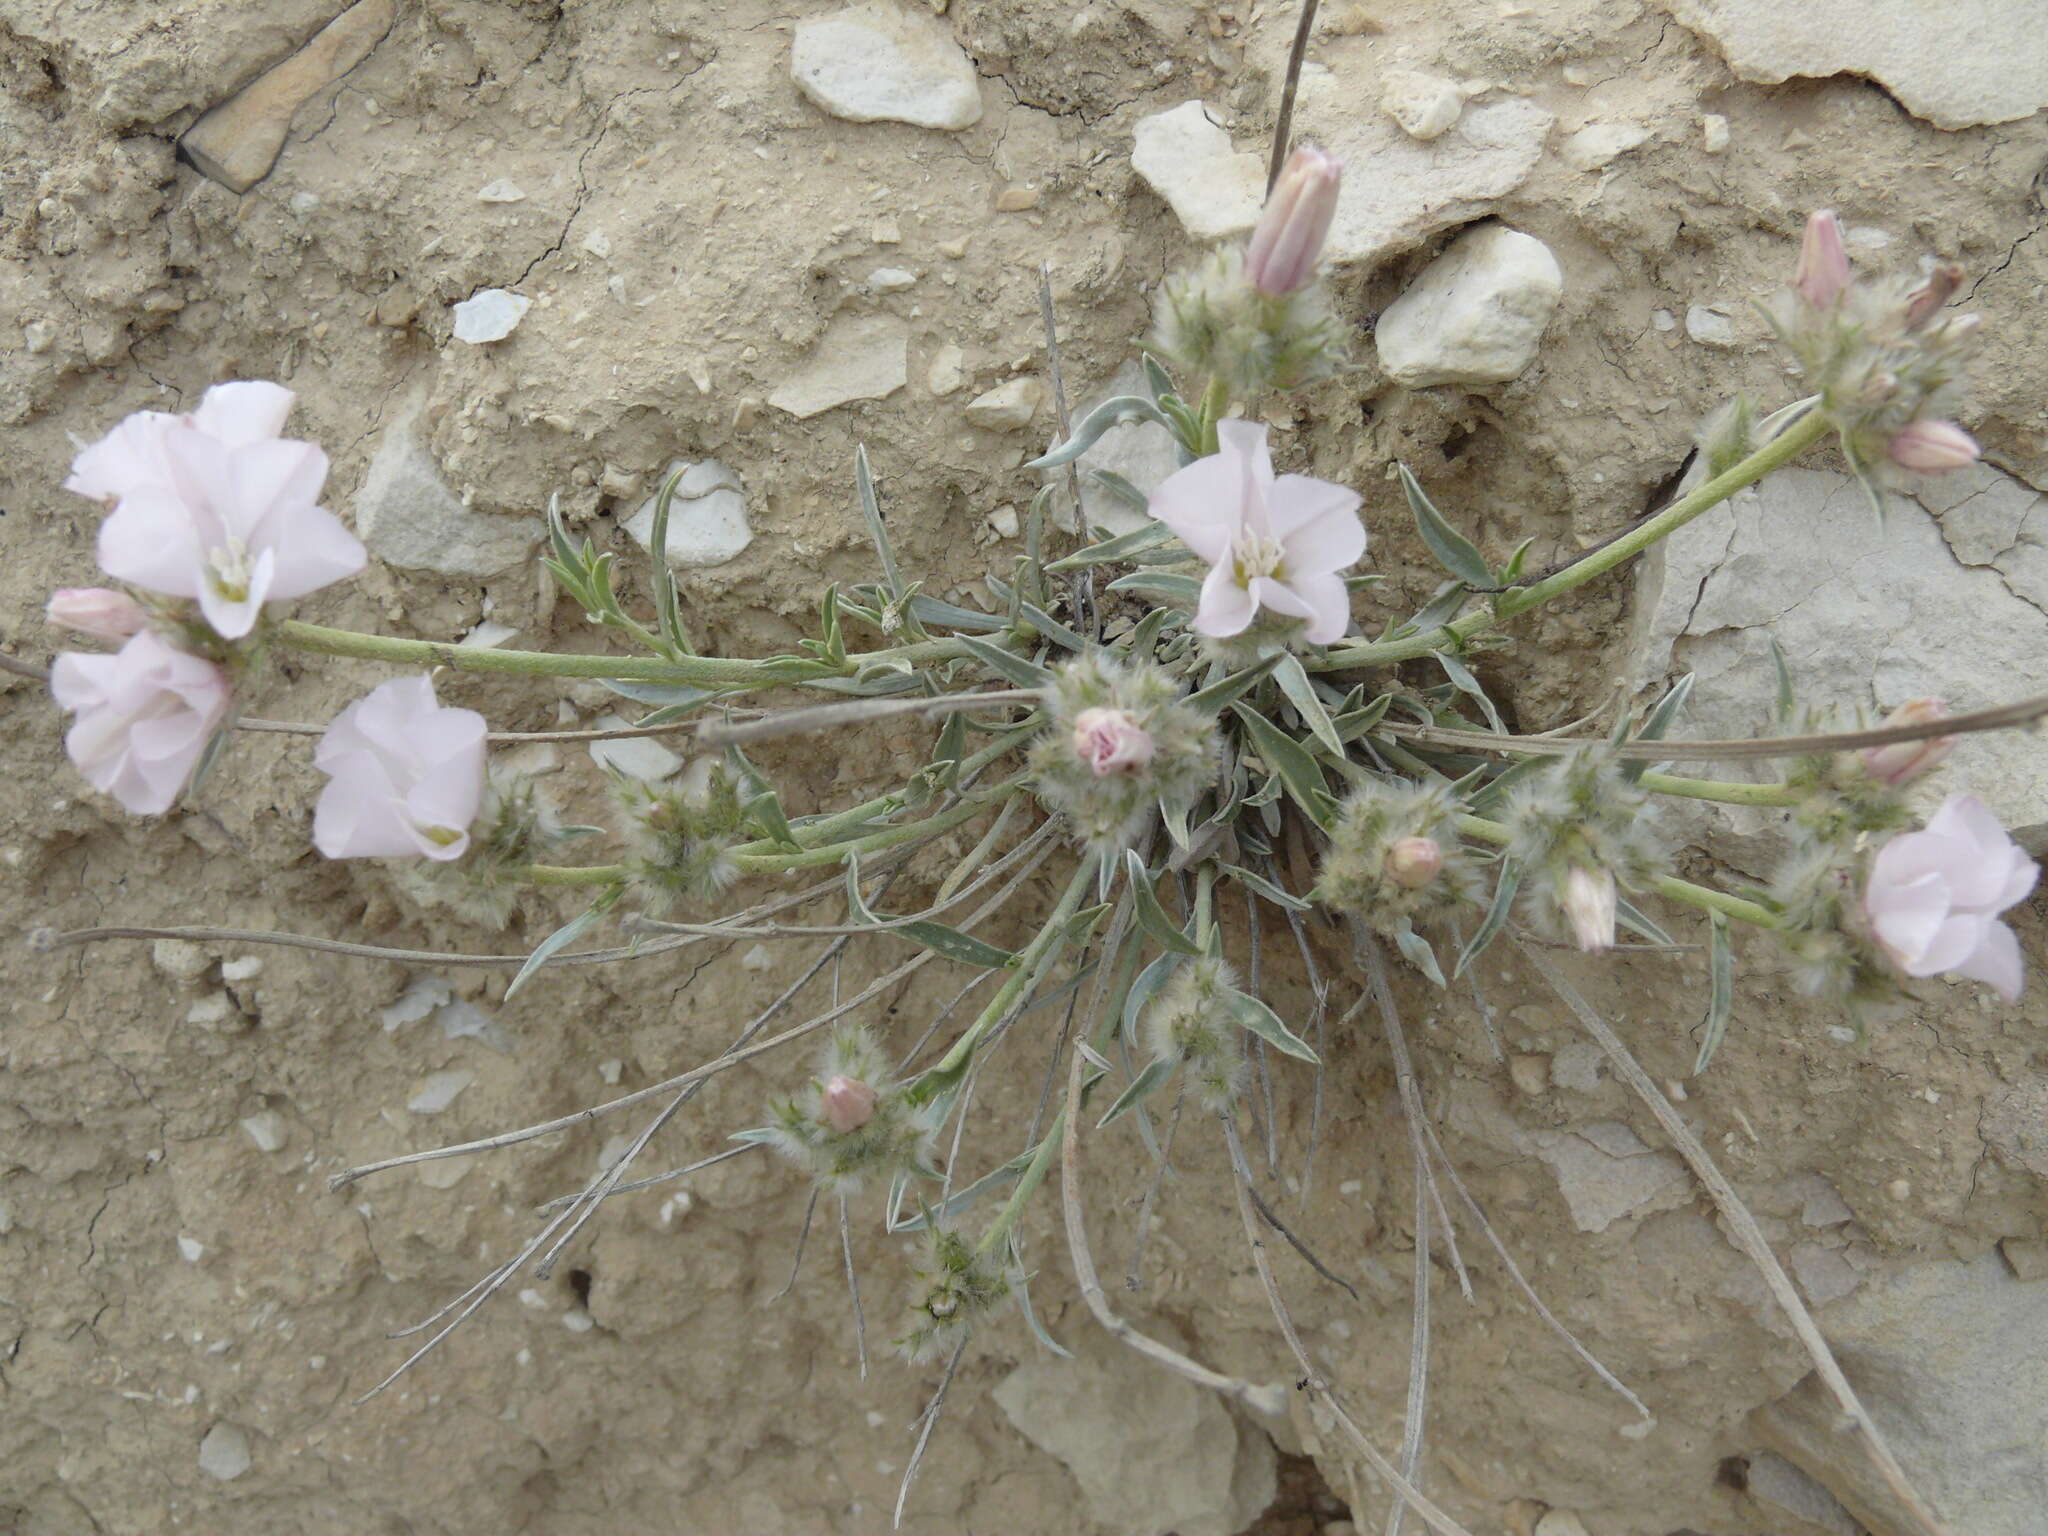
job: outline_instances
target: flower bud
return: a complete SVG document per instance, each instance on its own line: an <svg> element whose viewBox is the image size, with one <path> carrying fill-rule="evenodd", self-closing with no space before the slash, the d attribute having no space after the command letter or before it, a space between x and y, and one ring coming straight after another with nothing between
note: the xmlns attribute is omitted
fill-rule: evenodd
<svg viewBox="0 0 2048 1536"><path fill-rule="evenodd" d="M1958 289L1965 274L1963 267L1955 263L1940 263L1934 267L1923 284L1907 296L1904 323L1908 330L1919 330L1945 305Z"/></svg>
<svg viewBox="0 0 2048 1536"><path fill-rule="evenodd" d="M837 1135L847 1135L867 1124L874 1114L878 1100L877 1092L863 1080L842 1075L833 1075L823 1086L819 1099L821 1120Z"/></svg>
<svg viewBox="0 0 2048 1536"><path fill-rule="evenodd" d="M147 617L140 605L124 593L106 588L66 588L55 591L47 606L46 617L52 624L110 641L126 640L146 627Z"/></svg>
<svg viewBox="0 0 2048 1536"><path fill-rule="evenodd" d="M1857 754L1865 770L1874 778L1895 788L1919 777L1942 761L1954 748L1958 739L1951 735L1896 742L1864 748ZM1908 701L1887 715L1882 723L1886 727L1929 724L1945 719L1949 712L1940 698L1927 697Z"/></svg>
<svg viewBox="0 0 2048 1536"><path fill-rule="evenodd" d="M1808 219L1794 280L1794 289L1804 301L1818 309L1827 309L1834 306L1849 283L1851 274L1839 224L1832 210L1814 212Z"/></svg>
<svg viewBox="0 0 2048 1536"><path fill-rule="evenodd" d="M1311 146L1296 149L1272 190L1248 246L1245 271L1258 291L1272 298L1281 298L1305 288L1312 279L1334 216L1341 181L1342 163L1336 158Z"/></svg>
<svg viewBox="0 0 2048 1536"><path fill-rule="evenodd" d="M1613 873L1605 869L1590 869L1582 865L1574 865L1567 874L1561 904L1580 950L1587 953L1599 953L1611 948L1615 939L1617 891Z"/></svg>
<svg viewBox="0 0 2048 1536"><path fill-rule="evenodd" d="M1130 712L1119 708L1092 707L1081 711L1075 718L1072 736L1075 755L1098 777L1132 773L1148 764L1154 756L1155 746L1153 739L1137 722Z"/></svg>
<svg viewBox="0 0 2048 1536"><path fill-rule="evenodd" d="M1427 886L1437 878L1443 866L1444 858L1442 847L1433 837L1411 836L1399 839L1392 844L1387 853L1384 866L1387 877L1397 885L1410 890L1418 890Z"/></svg>
<svg viewBox="0 0 2048 1536"><path fill-rule="evenodd" d="M1936 473L1967 467L1978 459L1980 450L1975 438L1950 421L1923 418L1912 422L1891 436L1887 443L1887 454L1901 467L1917 472Z"/></svg>

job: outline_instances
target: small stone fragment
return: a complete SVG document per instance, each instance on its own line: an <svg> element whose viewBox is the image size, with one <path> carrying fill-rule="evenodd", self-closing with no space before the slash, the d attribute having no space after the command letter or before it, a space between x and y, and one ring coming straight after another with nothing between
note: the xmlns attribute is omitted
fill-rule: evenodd
<svg viewBox="0 0 2048 1536"><path fill-rule="evenodd" d="M1535 1525L1535 1536L1588 1536L1588 1532L1582 1521L1572 1512L1561 1509L1551 1509Z"/></svg>
<svg viewBox="0 0 2048 1536"><path fill-rule="evenodd" d="M1999 1242L2000 1252L2016 1279L2029 1282L2048 1278L2048 1242L2008 1237Z"/></svg>
<svg viewBox="0 0 2048 1536"><path fill-rule="evenodd" d="M601 260L610 257L613 247L610 239L602 230L591 230L580 242L582 249Z"/></svg>
<svg viewBox="0 0 2048 1536"><path fill-rule="evenodd" d="M450 1069L429 1074L423 1079L419 1088L406 1106L411 1113L419 1115L434 1115L446 1110L463 1091L475 1081L476 1073L468 1069Z"/></svg>
<svg viewBox="0 0 2048 1536"><path fill-rule="evenodd" d="M260 956L248 955L225 961L222 966L222 976L225 981L232 983L250 980L262 973L263 961Z"/></svg>
<svg viewBox="0 0 2048 1536"><path fill-rule="evenodd" d="M927 385L933 395L939 397L947 396L961 388L965 381L964 368L964 353L958 346L948 345L939 348L932 358L927 371Z"/></svg>
<svg viewBox="0 0 2048 1536"><path fill-rule="evenodd" d="M390 419L356 497L356 529L371 552L390 565L457 576L486 577L523 562L540 535L535 519L501 517L470 510L443 481L439 467L416 429L421 411L417 402Z"/></svg>
<svg viewBox="0 0 2048 1536"><path fill-rule="evenodd" d="M206 1251L205 1244L194 1238L181 1234L175 1240L181 1256L186 1262L196 1264L202 1260Z"/></svg>
<svg viewBox="0 0 2048 1536"><path fill-rule="evenodd" d="M1412 138L1426 141L1436 138L1455 125L1463 111L1465 96L1454 81L1421 71L1389 70L1382 79L1381 106Z"/></svg>
<svg viewBox="0 0 2048 1536"><path fill-rule="evenodd" d="M742 484L736 472L716 459L693 462L680 460L670 463L661 481L681 473L671 504L665 542L666 561L673 568L709 568L727 563L748 549L753 537ZM659 490L625 523L626 531L645 549L651 549Z"/></svg>
<svg viewBox="0 0 2048 1536"><path fill-rule="evenodd" d="M457 642L460 646L476 649L487 649L499 646L516 636L519 631L513 627L489 620L481 620Z"/></svg>
<svg viewBox="0 0 2048 1536"><path fill-rule="evenodd" d="M526 194L510 178L498 178L486 184L477 194L478 201L488 203L514 203L525 200Z"/></svg>
<svg viewBox="0 0 2048 1536"><path fill-rule="evenodd" d="M1211 241L1241 234L1253 228L1264 198L1265 164L1259 155L1235 152L1229 134L1210 119L1202 101L1192 100L1170 110L1141 118L1135 128L1131 164L1148 185L1166 200L1190 237Z"/></svg>
<svg viewBox="0 0 2048 1536"><path fill-rule="evenodd" d="M1646 142L1651 135L1648 129L1634 123L1593 123L1579 130L1567 139L1561 153L1567 165L1581 172L1601 170L1613 160Z"/></svg>
<svg viewBox="0 0 2048 1536"><path fill-rule="evenodd" d="M886 316L844 317L832 323L807 362L768 396L768 404L802 420L852 401L884 398L907 381L908 330L900 321Z"/></svg>
<svg viewBox="0 0 2048 1536"><path fill-rule="evenodd" d="M313 95L357 66L390 30L396 15L396 0L357 0L300 48L231 97L202 115L178 142L182 155L203 174L240 195L268 174L282 148L297 110Z"/></svg>
<svg viewBox="0 0 2048 1536"><path fill-rule="evenodd" d="M1517 1090L1528 1097L1540 1096L1548 1090L1550 1079L1549 1061L1545 1056L1533 1054L1517 1054L1510 1059L1510 1077Z"/></svg>
<svg viewBox="0 0 2048 1536"><path fill-rule="evenodd" d="M1730 129L1728 117L1712 113L1701 116L1702 142L1704 151L1711 154L1720 154L1728 148L1730 141Z"/></svg>
<svg viewBox="0 0 2048 1536"><path fill-rule="evenodd" d="M874 1L797 24L792 42L791 73L801 93L829 114L854 122L899 121L930 128L958 130L972 126L983 115L979 81L973 64L943 25L883 0Z"/></svg>
<svg viewBox="0 0 2048 1536"><path fill-rule="evenodd" d="M56 328L46 321L34 320L24 323L22 328L25 348L30 354L40 354L49 350L55 342Z"/></svg>
<svg viewBox="0 0 2048 1536"><path fill-rule="evenodd" d="M569 1332L581 1334L590 1332L595 1326L594 1320L589 1313L581 1308L574 1308L563 1313L560 1321Z"/></svg>
<svg viewBox="0 0 2048 1536"><path fill-rule="evenodd" d="M901 230L899 222L893 215L885 215L874 222L871 231L871 240L878 245L893 245L901 242Z"/></svg>
<svg viewBox="0 0 2048 1536"><path fill-rule="evenodd" d="M751 972L759 973L770 968L773 962L772 957L765 945L756 944L743 953L740 961L742 968Z"/></svg>
<svg viewBox="0 0 2048 1536"><path fill-rule="evenodd" d="M682 768L683 760L651 737L629 737L614 740L593 742L588 749L591 757L598 765L639 780L655 782L670 778ZM626 728L632 723L615 714L605 714L593 722L595 729L610 730Z"/></svg>
<svg viewBox="0 0 2048 1536"><path fill-rule="evenodd" d="M207 1029L220 1030L239 1019L239 1012L231 995L223 989L196 1000L187 1011L186 1022Z"/></svg>
<svg viewBox="0 0 2048 1536"><path fill-rule="evenodd" d="M1554 256L1540 240L1496 224L1462 235L1381 315L1374 335L1382 363L1393 378L1413 389L1448 384L1481 385L1511 381L1532 362L1562 290L1562 275Z"/></svg>
<svg viewBox="0 0 2048 1536"><path fill-rule="evenodd" d="M212 959L198 944L185 940L167 938L154 941L151 947L152 964L162 973L181 981L195 981L205 973L212 963Z"/></svg>
<svg viewBox="0 0 2048 1536"><path fill-rule="evenodd" d="M1007 539L1018 537L1022 527L1016 507L1009 505L996 508L989 516L988 521L990 527L999 537Z"/></svg>
<svg viewBox="0 0 2048 1536"><path fill-rule="evenodd" d="M282 1148L286 1139L286 1128L281 1116L275 1110L265 1110L243 1119L240 1123L245 1132L258 1149L266 1153L274 1153Z"/></svg>
<svg viewBox="0 0 2048 1536"><path fill-rule="evenodd" d="M1037 206L1040 200L1040 192L1037 187L1023 184L1013 184L1004 188L996 197L994 207L997 212L1022 212Z"/></svg>
<svg viewBox="0 0 2048 1536"><path fill-rule="evenodd" d="M389 1034L404 1025L424 1019L453 998L452 986L445 978L429 975L413 977L398 998L377 1012L384 1031Z"/></svg>
<svg viewBox="0 0 2048 1536"><path fill-rule="evenodd" d="M1736 346L1735 324L1730 316L1714 308L1693 303L1686 311L1685 326L1688 337L1701 344L1724 348Z"/></svg>
<svg viewBox="0 0 2048 1536"><path fill-rule="evenodd" d="M623 1060L616 1058L610 1058L598 1064L597 1072L600 1078L607 1086L616 1086L621 1080L624 1068Z"/></svg>
<svg viewBox="0 0 2048 1536"><path fill-rule="evenodd" d="M483 289L454 305L454 338L478 346L503 339L517 327L532 303L530 299L503 289Z"/></svg>
<svg viewBox="0 0 2048 1536"><path fill-rule="evenodd" d="M1038 378L1026 376L1010 380L978 396L965 407L966 418L972 425L995 431L1017 430L1027 426L1036 414L1044 389Z"/></svg>
<svg viewBox="0 0 2048 1536"><path fill-rule="evenodd" d="M223 1483L238 1478L249 1470L252 1462L251 1448L246 1432L225 1420L214 1424L203 1438L198 1453L200 1469Z"/></svg>
<svg viewBox="0 0 2048 1536"><path fill-rule="evenodd" d="M894 267L878 267L867 277L867 285L871 290L879 293L894 292L910 288L917 280L916 274L906 269Z"/></svg>

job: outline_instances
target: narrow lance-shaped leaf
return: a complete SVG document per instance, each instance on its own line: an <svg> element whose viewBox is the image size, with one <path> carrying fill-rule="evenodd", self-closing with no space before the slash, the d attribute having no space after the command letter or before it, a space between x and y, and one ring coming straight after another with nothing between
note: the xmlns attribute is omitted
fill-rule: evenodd
<svg viewBox="0 0 2048 1536"><path fill-rule="evenodd" d="M508 1000L519 991L526 981L556 954L591 930L618 900L622 888L614 887L601 896L592 906L546 937L536 946L508 986L505 995Z"/></svg>
<svg viewBox="0 0 2048 1536"><path fill-rule="evenodd" d="M1197 955L1202 951L1172 920L1161 905L1153 888L1152 878L1135 850L1125 850L1126 873L1134 899L1134 913L1140 926L1156 941L1168 949L1182 954Z"/></svg>
<svg viewBox="0 0 2048 1536"><path fill-rule="evenodd" d="M1290 1031L1273 1010L1259 1000L1244 993L1233 991L1229 1000L1233 1015L1242 1026L1286 1054L1314 1065L1321 1065L1321 1059L1311 1046Z"/></svg>
<svg viewBox="0 0 2048 1536"><path fill-rule="evenodd" d="M1521 867L1508 858L1499 862L1496 888L1489 908L1477 931L1461 953L1453 969L1453 977L1460 977L1496 937L1509 915L1522 875Z"/></svg>
<svg viewBox="0 0 2048 1536"><path fill-rule="evenodd" d="M1029 470L1042 470L1062 467L1082 456L1113 426L1123 421L1137 419L1172 428L1167 418L1152 401L1141 396L1127 395L1107 399L1074 427L1072 436L1063 443L1022 467Z"/></svg>
<svg viewBox="0 0 2048 1536"><path fill-rule="evenodd" d="M1682 710L1694 685L1695 673L1688 673L1679 678L1651 711L1636 735L1636 740L1656 740L1665 738ZM1628 760L1622 764L1624 776L1633 783L1651 766L1647 760Z"/></svg>
<svg viewBox="0 0 2048 1536"><path fill-rule="evenodd" d="M1171 530L1161 523L1154 522L1131 531L1085 547L1047 566L1047 572L1056 574L1098 565L1122 561L1170 542L1173 537Z"/></svg>
<svg viewBox="0 0 2048 1536"><path fill-rule="evenodd" d="M1489 725L1496 733L1507 734L1505 726L1494 706L1477 679L1459 659L1445 652L1435 651L1431 654L1443 669L1455 688L1478 703Z"/></svg>
<svg viewBox="0 0 2048 1536"><path fill-rule="evenodd" d="M865 446L861 444L856 447L855 474L858 499L880 558L886 591L892 599L902 597L903 586L896 564L892 545L882 517Z"/></svg>
<svg viewBox="0 0 2048 1536"><path fill-rule="evenodd" d="M678 469L667 476L657 496L649 546L650 566L650 583L655 596L659 628L665 640L679 654L689 654L690 648L682 627L679 609L679 596L673 571L667 560L667 536L673 502L685 470Z"/></svg>
<svg viewBox="0 0 2048 1536"><path fill-rule="evenodd" d="M1326 707L1316 693L1299 657L1285 652L1280 659L1274 674L1281 691L1319 742L1325 746L1333 758L1344 759L1346 752Z"/></svg>
<svg viewBox="0 0 2048 1536"><path fill-rule="evenodd" d="M1483 588L1494 584L1492 572L1478 549L1444 518L1405 465L1396 464L1397 472L1422 537L1432 553L1450 574L1472 587Z"/></svg>
<svg viewBox="0 0 2048 1536"><path fill-rule="evenodd" d="M1098 1129L1107 1126L1135 1107L1168 1080L1177 1064L1172 1057L1160 1057L1150 1062L1118 1096L1098 1122Z"/></svg>
<svg viewBox="0 0 2048 1536"><path fill-rule="evenodd" d="M1694 1071L1695 1076L1704 1073L1723 1039L1732 1011L1734 983L1732 947L1729 918L1723 913L1714 910L1710 914L1710 996Z"/></svg>
<svg viewBox="0 0 2048 1536"><path fill-rule="evenodd" d="M1143 1013L1155 996L1162 990L1183 960L1177 953L1170 952L1160 955L1146 965L1126 991L1121 1016L1123 1037L1128 1040L1136 1038Z"/></svg>
<svg viewBox="0 0 2048 1536"><path fill-rule="evenodd" d="M980 662L1001 677L1022 688L1045 688L1053 680L1050 670L993 644L968 635L958 635L956 641Z"/></svg>
<svg viewBox="0 0 2048 1536"><path fill-rule="evenodd" d="M1326 824L1327 813L1317 796L1328 798L1328 784L1316 760L1286 733L1242 701L1230 708L1246 726L1260 755L1281 778L1290 796L1319 824Z"/></svg>

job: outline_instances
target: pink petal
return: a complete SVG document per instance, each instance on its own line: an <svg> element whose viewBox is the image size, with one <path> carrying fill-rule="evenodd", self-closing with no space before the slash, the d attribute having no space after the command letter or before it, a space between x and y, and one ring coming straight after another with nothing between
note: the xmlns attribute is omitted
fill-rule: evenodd
<svg viewBox="0 0 2048 1536"><path fill-rule="evenodd" d="M1348 629L1351 621L1350 596L1341 576L1333 573L1296 576L1289 585L1313 611L1304 637L1312 643L1327 645L1341 639Z"/></svg>
<svg viewBox="0 0 2048 1536"><path fill-rule="evenodd" d="M317 445L293 440L270 440L254 443L233 451L229 460L229 481L236 506L243 510L245 535L254 539L257 529L277 516L309 509L317 502L329 468L327 456Z"/></svg>
<svg viewBox="0 0 2048 1536"><path fill-rule="evenodd" d="M1224 638L1241 633L1251 624L1258 605L1250 593L1236 583L1228 562L1213 568L1203 583L1194 626L1197 632L1216 638Z"/></svg>
<svg viewBox="0 0 2048 1536"><path fill-rule="evenodd" d="M1147 503L1150 515L1166 525L1194 555L1213 566L1226 559L1243 525L1242 470L1228 455L1206 456L1168 476L1152 493Z"/></svg>
<svg viewBox="0 0 2048 1536"><path fill-rule="evenodd" d="M222 547L227 535L245 536L249 520L236 520L232 514L235 507L231 449L195 429L180 425L165 431L162 441L169 472L169 487L192 513L204 549Z"/></svg>
<svg viewBox="0 0 2048 1536"><path fill-rule="evenodd" d="M316 847L328 858L409 856L418 853L417 838L403 816L395 787L374 755L365 753L339 762L328 770L336 775L324 789L316 803L313 834Z"/></svg>
<svg viewBox="0 0 2048 1536"><path fill-rule="evenodd" d="M2024 963L2018 941L2013 931L2003 923L1992 921L1986 925L1973 952L1963 961L1952 967L1956 974L1991 985L2009 1003L2017 1003L2022 992L2024 980Z"/></svg>
<svg viewBox="0 0 2048 1536"><path fill-rule="evenodd" d="M1257 605L1287 617L1308 620L1316 616L1316 609L1292 587L1271 577L1254 577L1249 584L1250 595Z"/></svg>
<svg viewBox="0 0 2048 1536"><path fill-rule="evenodd" d="M1874 866L1865 897L1865 908L1878 939L1902 969L1909 969L1928 951L1949 911L1949 894L1946 884L1937 874L1927 873L1905 881L1883 880Z"/></svg>
<svg viewBox="0 0 2048 1536"><path fill-rule="evenodd" d="M1270 487L1274 481L1267 441L1268 429L1265 424L1227 417L1217 422L1216 427L1220 454L1240 460L1248 485L1262 491Z"/></svg>
<svg viewBox="0 0 2048 1536"><path fill-rule="evenodd" d="M63 489L98 499L123 498L142 486L164 482L168 475L160 441L165 430L178 423L179 418L166 413L146 411L132 413L101 439L77 454Z"/></svg>
<svg viewBox="0 0 2048 1536"><path fill-rule="evenodd" d="M238 639L250 633L255 627L274 575L274 555L266 550L257 555L249 564L245 594L237 600L224 594L212 579L202 579L197 597L202 613L210 627L224 639Z"/></svg>
<svg viewBox="0 0 2048 1536"><path fill-rule="evenodd" d="M259 381L232 381L211 386L189 418L193 426L232 448L278 436L296 398L293 392L277 384Z"/></svg>
<svg viewBox="0 0 2048 1536"><path fill-rule="evenodd" d="M191 508L165 485L149 485L130 492L101 524L97 539L97 557L102 569L112 576L151 591L187 598L197 597L203 582L204 550Z"/></svg>
<svg viewBox="0 0 2048 1536"><path fill-rule="evenodd" d="M2001 911L2011 902L1993 907L2001 895L2026 874L2016 864L2027 862L1994 814L1977 798L1968 794L1950 796L1930 819L1924 837L1944 839L1947 849L1947 871L1956 906ZM2031 880L2020 892L2022 898L2031 887Z"/></svg>
<svg viewBox="0 0 2048 1536"><path fill-rule="evenodd" d="M1357 514L1363 498L1350 488L1305 476L1289 475L1277 479L1270 498L1273 533L1282 540L1290 574L1328 573L1343 570L1362 558L1367 544L1366 531Z"/></svg>
<svg viewBox="0 0 2048 1536"><path fill-rule="evenodd" d="M276 556L276 572L270 588L271 599L297 598L362 571L368 556L362 544L329 510L312 505L283 512L274 512L269 522L287 521L289 532L274 536L268 523L260 533Z"/></svg>
<svg viewBox="0 0 2048 1536"><path fill-rule="evenodd" d="M1955 971L1967 963L1983 942L1986 931L1995 924L1993 920L1970 914L1952 913L1938 927L1932 939L1917 958L1903 967L1910 976L1927 977Z"/></svg>

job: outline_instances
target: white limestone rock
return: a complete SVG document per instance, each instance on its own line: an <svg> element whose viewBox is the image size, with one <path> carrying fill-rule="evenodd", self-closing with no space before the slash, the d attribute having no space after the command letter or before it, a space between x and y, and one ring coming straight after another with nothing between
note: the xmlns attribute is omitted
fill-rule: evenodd
<svg viewBox="0 0 2048 1536"><path fill-rule="evenodd" d="M768 395L767 403L802 420L852 401L884 398L907 382L908 331L904 323L886 315L839 318L832 323L805 364Z"/></svg>
<svg viewBox="0 0 2048 1536"><path fill-rule="evenodd" d="M1450 384L1480 386L1511 381L1533 361L1562 291L1562 273L1554 256L1542 241L1504 226L1488 225L1464 234L1422 272L1380 317L1374 339L1383 365L1395 380L1414 389Z"/></svg>
<svg viewBox="0 0 2048 1536"><path fill-rule="evenodd" d="M1538 1156L1551 1167L1575 1224L1581 1232L1600 1233L1618 1220L1676 1208L1692 1199L1692 1183L1684 1163L1673 1153L1652 1151L1619 1122L1591 1122L1569 1133L1532 1133Z"/></svg>
<svg viewBox="0 0 2048 1536"><path fill-rule="evenodd" d="M654 737L629 737L606 741L593 742L588 749L591 758L600 766L648 783L669 779L683 767L683 759L663 746ZM614 730L628 727L633 723L615 714L605 714L594 721L594 729Z"/></svg>
<svg viewBox="0 0 2048 1536"><path fill-rule="evenodd" d="M200 1443L198 1459L201 1470L219 1481L231 1481L245 1474L252 1464L251 1448L246 1432L232 1423L221 1421L213 1424Z"/></svg>
<svg viewBox="0 0 2048 1536"><path fill-rule="evenodd" d="M532 300L508 290L492 288L481 290L453 306L453 332L455 339L471 344L482 345L501 340L512 333L531 306Z"/></svg>
<svg viewBox="0 0 2048 1536"><path fill-rule="evenodd" d="M1874 79L1910 112L1945 130L2019 120L2048 107L2048 34L2039 0L1954 0L1935 11L1922 0L1806 0L1791 6L1772 0L1666 0L1680 23L1712 40L1738 77L1772 85L1796 76L1860 75Z"/></svg>
<svg viewBox="0 0 2048 1536"><path fill-rule="evenodd" d="M1141 118L1135 127L1131 162L1134 169L1168 204L1188 234L1197 240L1220 240L1245 233L1254 226L1264 197L1266 167L1261 155L1236 152L1227 131L1213 122L1201 100L1192 100L1170 110Z"/></svg>
<svg viewBox="0 0 2048 1536"><path fill-rule="evenodd" d="M1037 412L1043 393L1043 386L1037 378L1026 376L1010 380L983 393L966 405L964 413L971 425L994 431L1012 431L1028 426Z"/></svg>
<svg viewBox="0 0 2048 1536"><path fill-rule="evenodd" d="M671 568L707 568L725 564L741 555L753 540L743 486L736 472L715 458L694 462L679 460L670 463L661 480L682 473L671 506L665 541L665 556ZM623 525L642 549L651 549L659 490Z"/></svg>
<svg viewBox="0 0 2048 1536"><path fill-rule="evenodd" d="M898 121L935 129L958 130L972 126L983 115L979 81L973 64L941 21L888 0L876 0L796 25L791 56L791 74L802 93L828 114L855 122Z"/></svg>
<svg viewBox="0 0 2048 1536"><path fill-rule="evenodd" d="M1639 124L1623 122L1596 122L1579 129L1565 141L1561 153L1566 163L1579 172L1593 172L1603 169L1615 159L1647 142L1651 136L1649 129Z"/></svg>
<svg viewBox="0 0 2048 1536"><path fill-rule="evenodd" d="M473 511L447 486L419 431L420 404L416 401L389 421L355 500L355 520L358 533L372 553L391 566L476 578L499 573L524 561L542 532L537 519L499 516Z"/></svg>
<svg viewBox="0 0 2048 1536"><path fill-rule="evenodd" d="M411 1113L424 1116L439 1114L447 1109L461 1093L475 1081L476 1073L468 1069L450 1069L427 1074L406 1106Z"/></svg>
<svg viewBox="0 0 2048 1536"><path fill-rule="evenodd" d="M1413 138L1426 141L1437 138L1456 124L1464 108L1465 96L1455 81L1427 72L1397 69L1387 71L1383 79L1380 99L1382 108Z"/></svg>

